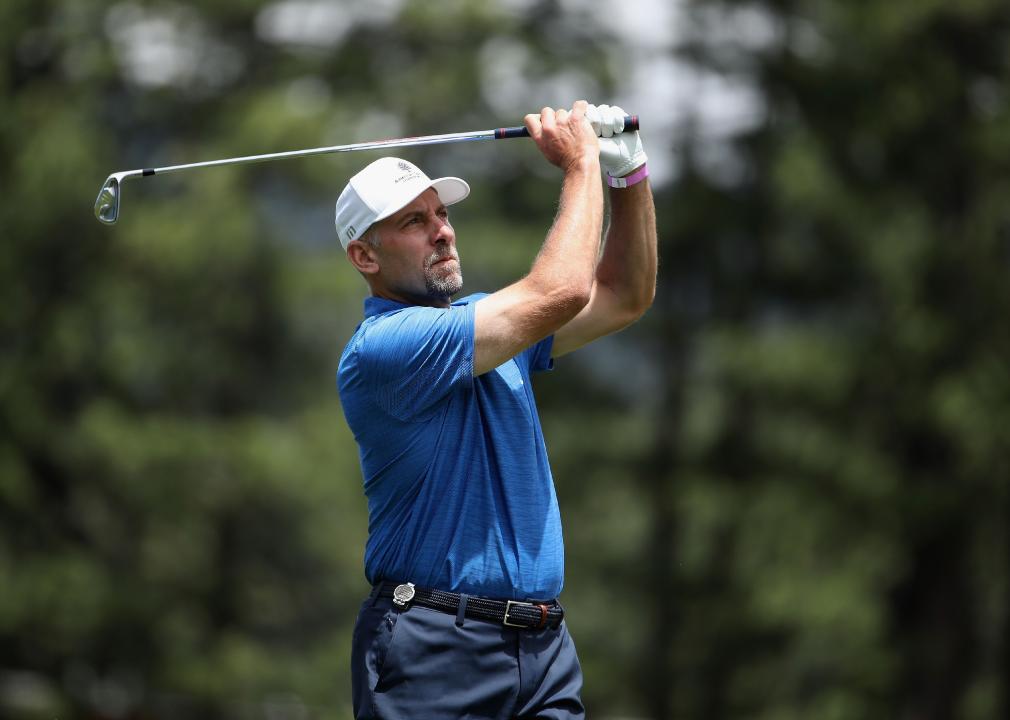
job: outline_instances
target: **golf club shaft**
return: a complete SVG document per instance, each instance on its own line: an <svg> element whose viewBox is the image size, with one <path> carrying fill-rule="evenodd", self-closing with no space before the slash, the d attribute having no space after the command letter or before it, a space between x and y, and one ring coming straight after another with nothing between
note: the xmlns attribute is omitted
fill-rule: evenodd
<svg viewBox="0 0 1010 720"><path fill-rule="evenodd" d="M523 125L491 130L433 135L368 142L231 158L155 168L149 168L117 172L110 175L103 185L95 202L94 211L97 219L106 224L114 224L119 216L122 194L122 183L129 178L150 176L197 168L262 162L281 159L345 152L442 144L523 137L528 137L529 133ZM625 116L624 130L638 131L639 127L638 115Z"/></svg>
<svg viewBox="0 0 1010 720"><path fill-rule="evenodd" d="M365 142L342 145L223 159L155 168L144 169L138 174L143 177L159 174L163 174L196 168L253 163L299 157L346 152L466 142L524 137L529 137L526 126L516 126L489 130L422 136ZM638 130L638 115L625 116L625 130Z"/></svg>

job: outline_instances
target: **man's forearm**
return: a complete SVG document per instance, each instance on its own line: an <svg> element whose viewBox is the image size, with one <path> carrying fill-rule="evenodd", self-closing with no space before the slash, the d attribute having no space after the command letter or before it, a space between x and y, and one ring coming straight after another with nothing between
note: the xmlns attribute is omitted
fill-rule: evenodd
<svg viewBox="0 0 1010 720"><path fill-rule="evenodd" d="M596 282L608 288L630 312L641 314L651 305L655 293L657 265L657 236L655 210L651 188L647 179L627 188L611 189L609 193L611 211L604 252L596 271Z"/></svg>
<svg viewBox="0 0 1010 720"><path fill-rule="evenodd" d="M566 172L562 188L557 216L531 269L528 279L544 289L553 289L558 286L582 290L587 298L591 289L597 264L603 217L603 200L599 177L599 165L588 161Z"/></svg>

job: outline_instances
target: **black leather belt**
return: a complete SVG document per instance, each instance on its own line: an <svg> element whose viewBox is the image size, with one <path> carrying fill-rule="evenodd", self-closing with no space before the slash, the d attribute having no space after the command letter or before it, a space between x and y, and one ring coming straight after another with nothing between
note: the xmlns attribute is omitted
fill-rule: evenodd
<svg viewBox="0 0 1010 720"><path fill-rule="evenodd" d="M403 610L414 604L462 617L486 621L523 629L541 629L548 627L555 629L559 627L564 617L564 609L555 601L543 602L490 599L416 587L411 583L382 582L373 589L373 596L392 598L394 606ZM460 614L461 604L464 610Z"/></svg>

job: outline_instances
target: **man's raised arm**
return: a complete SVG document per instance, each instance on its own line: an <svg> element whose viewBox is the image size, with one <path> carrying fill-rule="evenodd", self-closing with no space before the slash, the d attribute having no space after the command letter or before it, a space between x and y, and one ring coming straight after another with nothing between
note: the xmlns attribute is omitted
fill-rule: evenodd
<svg viewBox="0 0 1010 720"><path fill-rule="evenodd" d="M600 140L601 162L608 178L611 211L604 252L596 269L590 300L574 318L556 332L552 349L552 357L559 357L600 337L628 326L640 317L651 306L655 293L657 265L657 232L653 196L647 177L646 158L638 132L614 134L613 122L623 125L624 110L600 105L602 116L592 108L589 115L595 115L593 124L603 136Z"/></svg>
<svg viewBox="0 0 1010 720"><path fill-rule="evenodd" d="M525 124L544 157L564 172L559 207L555 220L528 275L517 282L475 303L475 327L474 376L489 371L560 328L577 316L590 301L593 291L602 227L603 203L600 179L599 140L585 115L588 103L579 100L569 111L544 108L539 115L526 115Z"/></svg>

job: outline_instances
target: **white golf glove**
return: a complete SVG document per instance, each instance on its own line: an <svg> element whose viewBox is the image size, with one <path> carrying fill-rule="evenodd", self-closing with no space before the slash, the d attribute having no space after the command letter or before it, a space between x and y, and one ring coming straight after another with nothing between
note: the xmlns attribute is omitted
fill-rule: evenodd
<svg viewBox="0 0 1010 720"><path fill-rule="evenodd" d="M600 140L599 142L601 167L610 177L621 177L627 175L645 164L647 159L638 131L623 134L625 111L618 106L600 105L588 105L586 116Z"/></svg>

